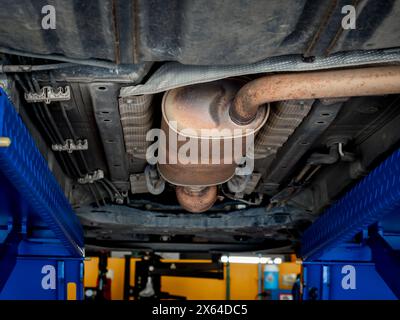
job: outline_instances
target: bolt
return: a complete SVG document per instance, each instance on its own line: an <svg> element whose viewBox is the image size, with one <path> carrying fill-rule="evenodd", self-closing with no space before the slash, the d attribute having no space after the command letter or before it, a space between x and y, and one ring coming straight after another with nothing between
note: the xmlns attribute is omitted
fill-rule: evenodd
<svg viewBox="0 0 400 320"><path fill-rule="evenodd" d="M0 137L0 147L9 147L11 145L11 141L10 138L6 137Z"/></svg>
<svg viewBox="0 0 400 320"><path fill-rule="evenodd" d="M315 60L315 56L303 56L302 58L303 62L308 63L313 63Z"/></svg>

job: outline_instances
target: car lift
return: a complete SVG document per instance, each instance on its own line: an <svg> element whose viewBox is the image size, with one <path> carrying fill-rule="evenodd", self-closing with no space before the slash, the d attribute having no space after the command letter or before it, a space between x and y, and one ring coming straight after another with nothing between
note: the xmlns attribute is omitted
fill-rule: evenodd
<svg viewBox="0 0 400 320"><path fill-rule="evenodd" d="M302 239L301 252L303 259L303 299L320 299L324 300L349 299L400 299L400 256L399 252L400 248L400 149L388 158L318 218L304 234Z"/></svg>
<svg viewBox="0 0 400 320"><path fill-rule="evenodd" d="M49 169L47 163L40 153L28 131L4 91L0 87L0 299L83 299L83 232L79 221L55 178Z"/></svg>
<svg viewBox="0 0 400 320"><path fill-rule="evenodd" d="M78 219L25 126L4 91L0 87L0 299L83 299L83 231ZM400 156L400 150L393 154L318 218L303 235L301 253L303 264L302 299L400 299L400 255Z"/></svg>

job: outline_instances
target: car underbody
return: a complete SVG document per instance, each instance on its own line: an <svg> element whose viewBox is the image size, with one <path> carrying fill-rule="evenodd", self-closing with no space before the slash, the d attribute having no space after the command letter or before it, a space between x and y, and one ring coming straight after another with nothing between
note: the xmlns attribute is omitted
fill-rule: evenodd
<svg viewBox="0 0 400 320"><path fill-rule="evenodd" d="M342 29L344 1L312 0L281 1L129 1L117 0L95 1L53 1L57 11L57 27L53 30L40 29L41 4L29 0L17 1L5 0L0 15L0 82L10 96L84 227L87 251L106 249L209 252L262 251L285 253L296 252L302 232L335 201L400 145L400 43L399 2L356 1L357 20L356 29ZM252 155L254 171L239 176L234 165L173 164L168 166L148 163L147 151L152 142L145 138L152 129L171 128L172 119L185 128L187 123L197 128L247 128L255 134ZM15 19L25 19L25 28L13 29ZM18 9L23 1L26 5L22 13Z"/></svg>

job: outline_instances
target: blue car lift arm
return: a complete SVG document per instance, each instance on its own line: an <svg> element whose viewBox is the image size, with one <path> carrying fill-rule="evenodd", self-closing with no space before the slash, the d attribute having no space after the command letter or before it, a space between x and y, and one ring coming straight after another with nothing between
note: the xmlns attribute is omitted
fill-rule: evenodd
<svg viewBox="0 0 400 320"><path fill-rule="evenodd" d="M397 297L400 299L400 279L399 275L400 267L400 253L392 248L392 247L379 232L375 232L368 238L367 243L370 248L371 248L372 258L375 264L375 268L385 282Z"/></svg>
<svg viewBox="0 0 400 320"><path fill-rule="evenodd" d="M82 264L84 253L83 231L79 221L57 181L49 169L46 161L37 148L33 139L4 91L0 87L0 272L0 298L28 298L41 299L40 291L33 291L31 297L27 291L23 292L17 290L18 286L24 291L23 287L31 283L23 283L25 275L33 272L34 268L39 268L39 277L44 277L54 268L58 281L69 279L70 275L78 276L75 284L81 287ZM45 278L42 287L46 290L55 288L50 278ZM62 286L58 286L56 298L65 298L65 293ZM47 293L41 296L47 299L53 297ZM25 269L30 266L30 271ZM46 285L48 279L50 284Z"/></svg>
<svg viewBox="0 0 400 320"><path fill-rule="evenodd" d="M398 211L400 207L400 150L394 153L359 183L343 197L328 209L303 235L301 253L302 257L309 259L315 259L322 255L329 250L349 240L361 231L367 228L389 214Z"/></svg>
<svg viewBox="0 0 400 320"><path fill-rule="evenodd" d="M400 282L398 276L400 269L400 257L398 251L400 247L400 150L395 152L339 200L324 212L303 234L301 246L301 255L304 260L305 269L312 270L327 271L331 265L358 264L364 268L368 265L372 266L378 277L384 284L396 297L400 299ZM372 280L375 275L369 271L365 281ZM321 284L326 278L326 272L324 276L319 277ZM375 292L372 298L380 298L379 293ZM309 272L308 278L318 279ZM343 291L339 297L347 297L343 293L348 291ZM359 234L357 242L354 237ZM318 287L322 290L323 284ZM320 270L315 266L320 265ZM386 222L390 217L390 223Z"/></svg>

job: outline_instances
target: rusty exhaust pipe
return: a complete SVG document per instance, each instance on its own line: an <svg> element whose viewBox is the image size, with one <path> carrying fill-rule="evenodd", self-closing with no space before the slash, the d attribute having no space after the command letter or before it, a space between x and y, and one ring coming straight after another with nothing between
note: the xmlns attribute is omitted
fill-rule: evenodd
<svg viewBox="0 0 400 320"><path fill-rule="evenodd" d="M178 186L176 189L176 193L177 199L181 206L186 210L193 213L198 213L206 211L212 207L215 202L217 198L217 186L201 187L186 187Z"/></svg>
<svg viewBox="0 0 400 320"><path fill-rule="evenodd" d="M248 83L241 88L235 98L230 111L230 117L236 124L243 125L249 124L255 119L259 107L267 103L286 100L330 98L340 98L356 96L367 96L400 93L400 66L384 66L358 69L354 69L323 71L298 73L266 76L255 80Z"/></svg>

